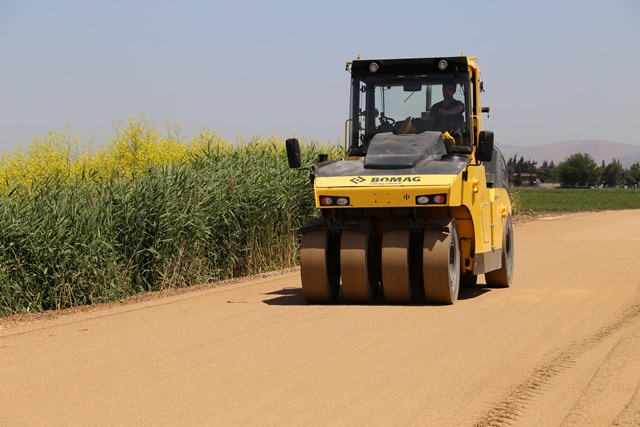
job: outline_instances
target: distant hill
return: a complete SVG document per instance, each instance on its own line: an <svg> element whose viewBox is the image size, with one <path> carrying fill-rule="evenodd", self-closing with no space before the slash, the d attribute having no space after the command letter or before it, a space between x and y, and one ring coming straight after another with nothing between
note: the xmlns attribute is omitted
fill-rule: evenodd
<svg viewBox="0 0 640 427"><path fill-rule="evenodd" d="M526 160L533 160L538 162L539 167L544 160L553 161L556 165L563 161L572 154L581 153L587 153L592 156L599 166L603 161L608 165L614 158L619 160L626 169L635 163L640 163L640 145L633 145L601 140L573 140L530 146L519 146L502 144L496 143L497 147L501 150L506 159L513 158L516 154L518 159L522 157Z"/></svg>

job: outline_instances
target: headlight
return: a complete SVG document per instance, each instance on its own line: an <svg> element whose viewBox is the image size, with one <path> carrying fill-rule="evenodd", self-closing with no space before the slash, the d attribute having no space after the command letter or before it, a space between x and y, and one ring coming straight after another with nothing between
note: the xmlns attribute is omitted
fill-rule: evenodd
<svg viewBox="0 0 640 427"><path fill-rule="evenodd" d="M350 200L348 197L344 197L340 196L339 197L333 196L321 196L319 197L320 205L323 206L349 206L350 202Z"/></svg>
<svg viewBox="0 0 640 427"><path fill-rule="evenodd" d="M320 205L324 206L328 206L333 205L334 201L335 200L331 197L327 196L321 196L320 199Z"/></svg>
<svg viewBox="0 0 640 427"><path fill-rule="evenodd" d="M438 205L446 203L446 194L438 194L434 195L420 195L416 197L416 205Z"/></svg>

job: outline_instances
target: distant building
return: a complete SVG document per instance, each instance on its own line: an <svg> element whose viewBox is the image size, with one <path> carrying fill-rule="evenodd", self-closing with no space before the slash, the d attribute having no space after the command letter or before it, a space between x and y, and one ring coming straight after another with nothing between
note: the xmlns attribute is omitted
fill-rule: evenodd
<svg viewBox="0 0 640 427"><path fill-rule="evenodd" d="M536 173L528 173L524 172L522 173L514 173L512 177L512 181L514 185L519 186L519 185L526 186L536 186L540 184L540 181Z"/></svg>

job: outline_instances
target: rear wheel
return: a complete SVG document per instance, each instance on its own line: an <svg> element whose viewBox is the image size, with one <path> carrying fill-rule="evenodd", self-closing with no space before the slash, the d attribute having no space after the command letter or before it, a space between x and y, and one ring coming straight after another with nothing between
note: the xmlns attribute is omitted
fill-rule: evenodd
<svg viewBox="0 0 640 427"><path fill-rule="evenodd" d="M484 275L488 286L505 288L511 286L513 277L514 253L513 229L511 216L507 216L503 232L502 261L502 265L500 269L489 272Z"/></svg>
<svg viewBox="0 0 640 427"><path fill-rule="evenodd" d="M460 253L456 222L453 218L445 230L437 229L425 229L423 252L423 273L426 302L444 304L454 304L458 297L460 282Z"/></svg>
<svg viewBox="0 0 640 427"><path fill-rule="evenodd" d="M315 231L308 231L302 234L300 262L301 268L301 278L304 296L308 303L330 303L336 300L339 290L340 269L339 264L339 235L333 235L327 230L319 230Z"/></svg>

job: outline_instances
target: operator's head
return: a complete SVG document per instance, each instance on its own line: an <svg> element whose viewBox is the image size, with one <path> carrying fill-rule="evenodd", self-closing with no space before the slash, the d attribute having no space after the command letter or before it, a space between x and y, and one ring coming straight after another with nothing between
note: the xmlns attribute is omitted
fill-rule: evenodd
<svg viewBox="0 0 640 427"><path fill-rule="evenodd" d="M452 97L456 90L456 84L454 83L448 82L443 84L442 88L443 94L444 99L448 99Z"/></svg>

